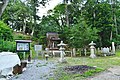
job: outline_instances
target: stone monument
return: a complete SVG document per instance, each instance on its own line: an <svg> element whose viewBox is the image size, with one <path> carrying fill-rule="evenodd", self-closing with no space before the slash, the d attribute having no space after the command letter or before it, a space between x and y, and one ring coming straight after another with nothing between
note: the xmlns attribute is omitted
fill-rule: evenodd
<svg viewBox="0 0 120 80"><path fill-rule="evenodd" d="M61 47L60 48L59 50L61 51L60 56L59 62L63 63L66 62L64 55L65 55L65 48L64 47L68 44L64 44L62 40L60 44L57 45Z"/></svg>
<svg viewBox="0 0 120 80"><path fill-rule="evenodd" d="M110 55L110 49L107 47L103 47L105 48L102 48L101 52L102 52L104 56Z"/></svg>
<svg viewBox="0 0 120 80"><path fill-rule="evenodd" d="M90 54L91 52L90 56L91 58L95 58L96 57L95 52L95 47L93 47L97 44L93 43L93 41L91 41L90 45L89 43L90 47Z"/></svg>

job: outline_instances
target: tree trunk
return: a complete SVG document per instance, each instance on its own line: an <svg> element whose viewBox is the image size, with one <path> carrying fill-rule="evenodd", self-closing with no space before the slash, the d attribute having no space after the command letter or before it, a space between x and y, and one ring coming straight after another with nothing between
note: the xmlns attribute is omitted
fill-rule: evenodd
<svg viewBox="0 0 120 80"><path fill-rule="evenodd" d="M32 31L31 36L33 36L35 27L33 27Z"/></svg>
<svg viewBox="0 0 120 80"><path fill-rule="evenodd" d="M26 27L26 19L24 19L23 28L23 32L25 35Z"/></svg>
<svg viewBox="0 0 120 80"><path fill-rule="evenodd" d="M111 29L110 41L111 39L112 41L112 35L113 37L112 33L113 34Z"/></svg>
<svg viewBox="0 0 120 80"><path fill-rule="evenodd" d="M34 1L34 7L33 5L34 9L33 15L34 21L34 27L33 25L31 36L35 35L34 34L34 33L36 26L36 0L32 0Z"/></svg>
<svg viewBox="0 0 120 80"><path fill-rule="evenodd" d="M68 28L69 26L69 18L67 9L67 5L66 8L66 22Z"/></svg>
<svg viewBox="0 0 120 80"><path fill-rule="evenodd" d="M113 30L114 23L112 23L112 27L110 35L110 40L112 40L113 36L112 30ZM111 11L112 15L113 15L113 6L112 7L113 0L110 0L111 6L112 13ZM114 17L114 16L111 18L113 19Z"/></svg>
<svg viewBox="0 0 120 80"><path fill-rule="evenodd" d="M5 0L1 1L3 3L0 3L0 18L7 5L9 1L10 0Z"/></svg>
<svg viewBox="0 0 120 80"><path fill-rule="evenodd" d="M116 15L117 14L113 13L114 21L116 31L116 35L118 35L117 24ZM116 7L116 2L117 4L116 0L112 0L115 1L113 3ZM114 13L116 10L114 7L113 9Z"/></svg>
<svg viewBox="0 0 120 80"><path fill-rule="evenodd" d="M100 47L102 47L102 40L101 36L99 37L100 43Z"/></svg>
<svg viewBox="0 0 120 80"><path fill-rule="evenodd" d="M117 23L116 19L116 15L114 13L114 21L115 25L116 35L118 35Z"/></svg>
<svg viewBox="0 0 120 80"><path fill-rule="evenodd" d="M65 10L66 22L67 27L69 27L69 18L68 14L68 10L67 6L68 8L68 4L67 0L65 0L64 3L65 5L66 3Z"/></svg>

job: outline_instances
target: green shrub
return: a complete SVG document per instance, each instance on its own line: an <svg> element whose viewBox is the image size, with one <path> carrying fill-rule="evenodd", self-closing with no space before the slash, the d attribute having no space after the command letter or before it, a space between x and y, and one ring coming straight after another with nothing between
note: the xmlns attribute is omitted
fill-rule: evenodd
<svg viewBox="0 0 120 80"><path fill-rule="evenodd" d="M23 40L26 39L31 39L31 36L26 35L19 33L13 32L14 34L14 40L20 40L18 39L22 40L23 38Z"/></svg>
<svg viewBox="0 0 120 80"><path fill-rule="evenodd" d="M18 52L18 57L19 55L20 60L23 59L23 53L22 52Z"/></svg>
<svg viewBox="0 0 120 80"><path fill-rule="evenodd" d="M8 41L0 40L0 51L8 51L15 52L16 48L16 46L15 42Z"/></svg>
<svg viewBox="0 0 120 80"><path fill-rule="evenodd" d="M11 28L7 26L4 22L0 21L0 39L8 40L9 41L13 40L12 31L12 29L9 29Z"/></svg>

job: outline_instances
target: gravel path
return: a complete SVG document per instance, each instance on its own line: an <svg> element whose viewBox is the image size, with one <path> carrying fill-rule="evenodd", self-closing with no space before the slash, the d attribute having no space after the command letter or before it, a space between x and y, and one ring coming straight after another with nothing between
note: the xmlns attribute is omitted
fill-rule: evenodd
<svg viewBox="0 0 120 80"><path fill-rule="evenodd" d="M111 68L104 72L90 78L85 79L88 80L120 80L120 66L115 67Z"/></svg>
<svg viewBox="0 0 120 80"><path fill-rule="evenodd" d="M44 60L35 60L32 64L28 64L27 66L27 70L25 71L21 74L15 76L10 79L11 80L49 80L50 77L54 77L53 71L54 73L54 71L57 67L56 68L57 62L48 61ZM97 74L94 76L90 77L84 80L120 80L120 66L115 66L117 67L109 68L108 70L101 73ZM6 80L4 79L0 79L1 80Z"/></svg>
<svg viewBox="0 0 120 80"><path fill-rule="evenodd" d="M56 68L56 65L57 63L49 61L41 60L35 60L32 64L28 64L26 71L25 71L21 74L17 75L9 80L49 80L47 79L54 76L53 72Z"/></svg>

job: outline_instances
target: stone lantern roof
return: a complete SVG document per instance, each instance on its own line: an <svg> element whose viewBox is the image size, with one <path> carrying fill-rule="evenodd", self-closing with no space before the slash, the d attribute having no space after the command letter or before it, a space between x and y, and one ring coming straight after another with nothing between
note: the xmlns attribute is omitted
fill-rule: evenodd
<svg viewBox="0 0 120 80"><path fill-rule="evenodd" d="M64 44L62 40L60 44L57 45L60 46L66 46L68 44Z"/></svg>
<svg viewBox="0 0 120 80"><path fill-rule="evenodd" d="M91 43L88 45L92 46L96 45L92 40Z"/></svg>

